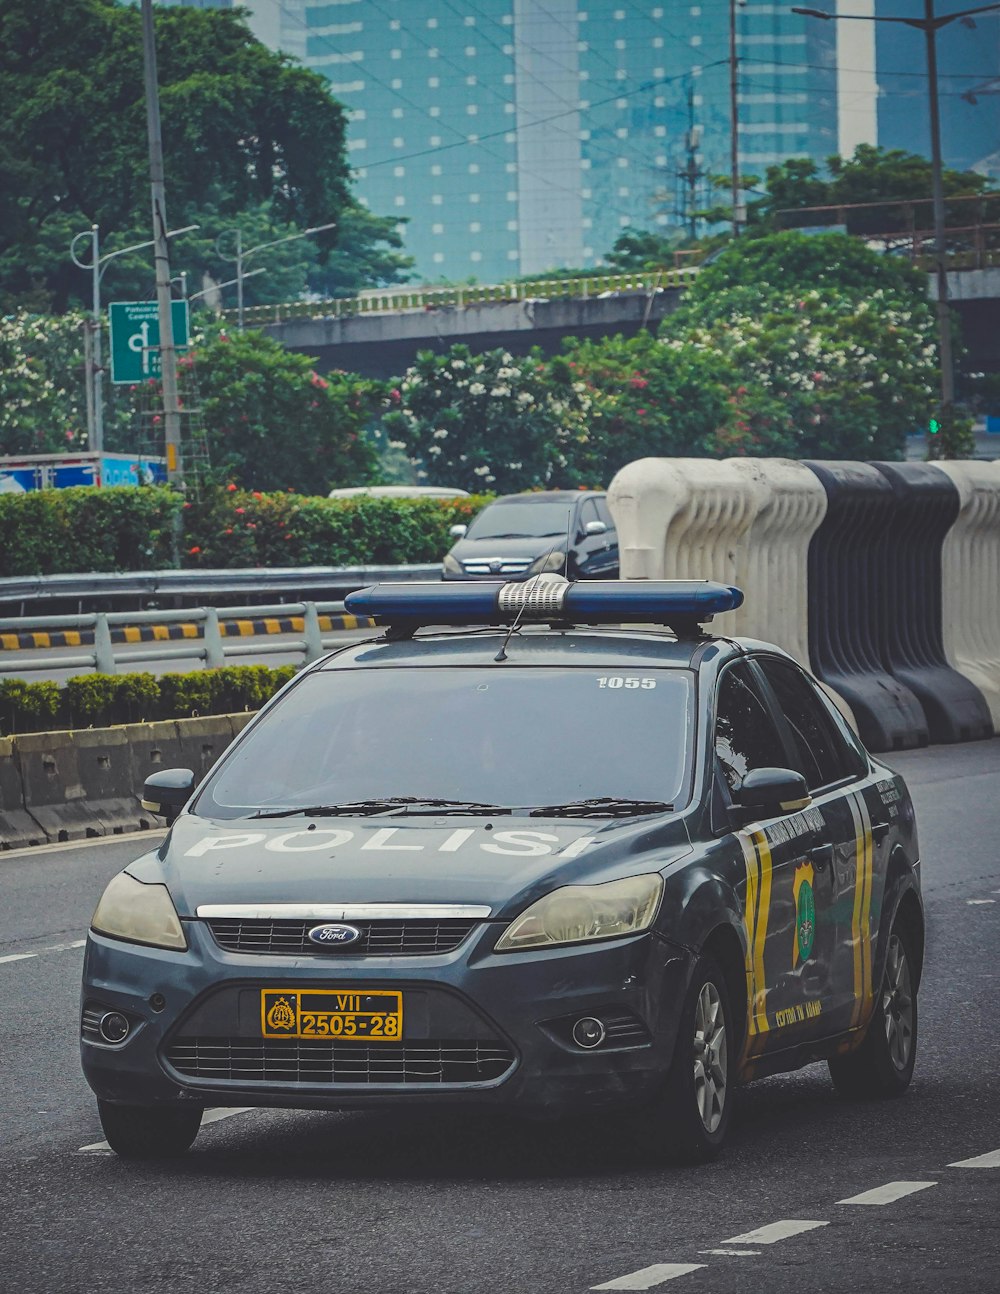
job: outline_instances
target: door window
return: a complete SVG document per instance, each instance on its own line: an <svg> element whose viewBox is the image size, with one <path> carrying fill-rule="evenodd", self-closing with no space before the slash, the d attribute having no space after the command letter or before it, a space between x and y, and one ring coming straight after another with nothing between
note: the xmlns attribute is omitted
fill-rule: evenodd
<svg viewBox="0 0 1000 1294"><path fill-rule="evenodd" d="M787 767L788 759L784 745L767 709L749 680L743 667L734 665L724 673L719 684L716 724L715 747L722 771L731 793L737 792L747 773L756 768L767 767Z"/></svg>
<svg viewBox="0 0 1000 1294"><path fill-rule="evenodd" d="M579 519L579 526L581 533L584 533L587 524L592 521L597 521L599 518L594 500L590 499L584 502L580 510Z"/></svg>
<svg viewBox="0 0 1000 1294"><path fill-rule="evenodd" d="M609 531L615 530L614 522L604 497L594 500L597 511L598 518L605 523Z"/></svg>
<svg viewBox="0 0 1000 1294"><path fill-rule="evenodd" d="M761 657L756 660L773 690L779 707L789 726L796 757L795 767L805 778L809 789L813 790L859 775L858 759L842 740L809 678L793 662L774 657Z"/></svg>

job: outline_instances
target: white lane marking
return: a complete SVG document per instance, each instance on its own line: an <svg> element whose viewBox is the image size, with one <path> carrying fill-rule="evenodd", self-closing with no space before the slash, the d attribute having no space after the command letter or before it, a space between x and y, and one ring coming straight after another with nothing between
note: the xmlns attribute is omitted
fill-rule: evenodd
<svg viewBox="0 0 1000 1294"><path fill-rule="evenodd" d="M759 1256L761 1251L749 1249L710 1249L698 1252L705 1255L746 1257L747 1256Z"/></svg>
<svg viewBox="0 0 1000 1294"><path fill-rule="evenodd" d="M703 1268L706 1264L674 1263L665 1263L652 1265L627 1275L590 1288L594 1290L647 1290L667 1281Z"/></svg>
<svg viewBox="0 0 1000 1294"><path fill-rule="evenodd" d="M1000 1148L975 1157L947 1164L948 1167L961 1168L995 1168L1000 1167Z"/></svg>
<svg viewBox="0 0 1000 1294"><path fill-rule="evenodd" d="M150 841L160 840L166 833L166 828L155 828L72 841L47 843L42 845L24 847L18 850L0 851L0 863L29 856L34 857L41 855L72 850L94 848L116 843Z"/></svg>
<svg viewBox="0 0 1000 1294"><path fill-rule="evenodd" d="M75 941L43 947L30 952L5 955L0 957L0 963L11 962L37 957L47 953L60 952L84 947L87 939L81 939Z"/></svg>
<svg viewBox="0 0 1000 1294"><path fill-rule="evenodd" d="M991 905L996 903L996 900L992 899L966 899L967 905Z"/></svg>
<svg viewBox="0 0 1000 1294"><path fill-rule="evenodd" d="M201 1123L202 1127L229 1117L249 1112L256 1107L222 1107L206 1109L203 1114ZM111 1145L106 1141L101 1141L80 1147L78 1153L89 1152L102 1152L111 1151Z"/></svg>
<svg viewBox="0 0 1000 1294"><path fill-rule="evenodd" d="M886 1205L910 1195L936 1185L935 1181L894 1181L861 1193L857 1195L837 1201L840 1205Z"/></svg>
<svg viewBox="0 0 1000 1294"><path fill-rule="evenodd" d="M730 1238L721 1243L725 1245L771 1244L817 1228L829 1225L829 1221L803 1220L782 1220Z"/></svg>

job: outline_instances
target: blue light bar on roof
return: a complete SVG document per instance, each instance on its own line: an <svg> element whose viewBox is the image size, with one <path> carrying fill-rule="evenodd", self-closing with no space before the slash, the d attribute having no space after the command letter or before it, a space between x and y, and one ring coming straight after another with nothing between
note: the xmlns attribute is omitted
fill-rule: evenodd
<svg viewBox="0 0 1000 1294"><path fill-rule="evenodd" d="M580 624L651 624L690 627L710 621L714 615L738 608L743 602L742 590L715 582L688 580L652 581L591 581L568 583L559 576L548 575L517 582L417 583L381 584L347 594L344 604L350 614L377 618L380 622L411 629L427 625L509 625L513 623L564 622Z"/></svg>

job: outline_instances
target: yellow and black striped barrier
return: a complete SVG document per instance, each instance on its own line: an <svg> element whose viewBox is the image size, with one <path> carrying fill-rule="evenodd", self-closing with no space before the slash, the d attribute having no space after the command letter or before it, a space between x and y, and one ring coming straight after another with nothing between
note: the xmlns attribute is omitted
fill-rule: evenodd
<svg viewBox="0 0 1000 1294"><path fill-rule="evenodd" d="M15 633L0 633L0 650L11 651L37 650L94 645L94 629L81 630L39 631ZM148 642L204 638L204 625L193 622L112 627L110 631L112 644L137 644ZM304 633L304 616L269 617L220 620L219 631L223 637L251 637L260 635ZM323 632L354 630L375 627L373 618L345 615L319 615L319 628Z"/></svg>

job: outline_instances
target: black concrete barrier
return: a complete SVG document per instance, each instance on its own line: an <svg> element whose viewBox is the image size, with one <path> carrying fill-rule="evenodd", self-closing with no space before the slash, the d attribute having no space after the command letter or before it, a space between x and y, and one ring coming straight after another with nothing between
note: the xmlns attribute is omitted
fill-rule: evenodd
<svg viewBox="0 0 1000 1294"><path fill-rule="evenodd" d="M808 617L811 666L815 675L843 696L853 709L863 743L876 752L928 744L930 733L924 711L914 692L890 672L884 647L888 637L892 533L897 503L890 480L873 466L864 463L806 461L827 491L828 513L810 540L808 565Z"/></svg>
<svg viewBox="0 0 1000 1294"><path fill-rule="evenodd" d="M958 742L992 737L994 731L990 709L980 689L948 664L943 647L941 574L943 541L959 514L960 496L952 480L930 463L879 462L871 464L891 484L894 501L893 519L882 554L885 608L881 654L891 674L917 696L926 716L931 742Z"/></svg>

